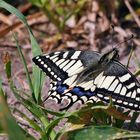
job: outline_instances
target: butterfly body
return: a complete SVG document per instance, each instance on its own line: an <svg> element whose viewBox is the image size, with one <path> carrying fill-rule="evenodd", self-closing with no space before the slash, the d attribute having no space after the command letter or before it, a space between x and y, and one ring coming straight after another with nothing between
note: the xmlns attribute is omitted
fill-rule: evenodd
<svg viewBox="0 0 140 140"><path fill-rule="evenodd" d="M55 99L59 103L63 102L64 99L68 99L69 103L65 108L68 108L74 104L74 103L79 102L83 104L89 102L95 102L99 100L104 101L102 102L108 103L111 97L114 103L119 106L128 108L133 110L140 111L140 84L132 73L123 65L118 61L119 56L117 48L112 50L102 55L96 52L88 51L75 51L57 52L46 55L41 55L33 58L34 63L40 67L52 80L48 98Z"/></svg>

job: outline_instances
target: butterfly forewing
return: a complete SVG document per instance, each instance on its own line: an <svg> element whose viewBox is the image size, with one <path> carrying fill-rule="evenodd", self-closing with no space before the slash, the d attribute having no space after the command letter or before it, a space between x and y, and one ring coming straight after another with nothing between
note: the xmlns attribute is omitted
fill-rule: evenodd
<svg viewBox="0 0 140 140"><path fill-rule="evenodd" d="M70 77L79 73L84 70L84 68L89 66L90 65L94 62L95 64L95 62L97 63L100 57L100 54L92 52L73 51L72 49L72 51L62 52L56 52L46 55L40 55L33 58L33 62L43 70L47 75L48 76L54 81L62 81L66 80Z"/></svg>

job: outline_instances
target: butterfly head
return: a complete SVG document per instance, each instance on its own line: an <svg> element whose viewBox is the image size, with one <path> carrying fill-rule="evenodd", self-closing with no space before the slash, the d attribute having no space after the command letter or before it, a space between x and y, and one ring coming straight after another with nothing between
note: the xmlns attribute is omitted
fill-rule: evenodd
<svg viewBox="0 0 140 140"><path fill-rule="evenodd" d="M99 62L101 64L105 64L105 65L109 63L110 61L114 60L118 60L119 58L119 56L118 51L119 53L118 49L114 48L112 50L104 54L103 55L100 59Z"/></svg>

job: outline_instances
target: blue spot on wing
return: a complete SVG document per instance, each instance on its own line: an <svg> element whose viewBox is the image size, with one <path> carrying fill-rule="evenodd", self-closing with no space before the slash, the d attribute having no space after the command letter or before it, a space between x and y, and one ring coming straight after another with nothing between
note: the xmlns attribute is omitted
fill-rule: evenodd
<svg viewBox="0 0 140 140"><path fill-rule="evenodd" d="M79 87L74 87L70 92L77 95L77 96L81 96L79 97L84 96L90 97L94 95L95 95L95 93L90 91L91 90L85 91L83 88Z"/></svg>
<svg viewBox="0 0 140 140"><path fill-rule="evenodd" d="M76 93L80 92L80 88L78 87L74 87L71 91L71 92Z"/></svg>
<svg viewBox="0 0 140 140"><path fill-rule="evenodd" d="M65 90L68 89L68 85L64 84L63 84L60 82L58 82L56 86L57 88L56 87L56 92L60 93L60 94L64 93Z"/></svg>
<svg viewBox="0 0 140 140"><path fill-rule="evenodd" d="M75 87L73 88L67 92L73 93L71 94L76 95L79 97L84 96L90 97L95 95L95 93L89 90L87 91L80 87ZM65 90L66 90L70 87L68 85L64 84L63 84L60 82L58 82L56 86L57 88L56 87L56 92L60 94L63 94Z"/></svg>
<svg viewBox="0 0 140 140"><path fill-rule="evenodd" d="M59 85L56 90L58 93L62 93L68 88L66 86L60 85Z"/></svg>

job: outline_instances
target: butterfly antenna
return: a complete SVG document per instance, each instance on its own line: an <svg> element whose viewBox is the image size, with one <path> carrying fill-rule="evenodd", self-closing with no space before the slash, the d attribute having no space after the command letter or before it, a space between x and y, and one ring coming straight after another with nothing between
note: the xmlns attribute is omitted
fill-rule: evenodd
<svg viewBox="0 0 140 140"><path fill-rule="evenodd" d="M117 43L114 47L116 48L122 44L125 43L134 38L134 37L133 33L130 37L121 42Z"/></svg>

